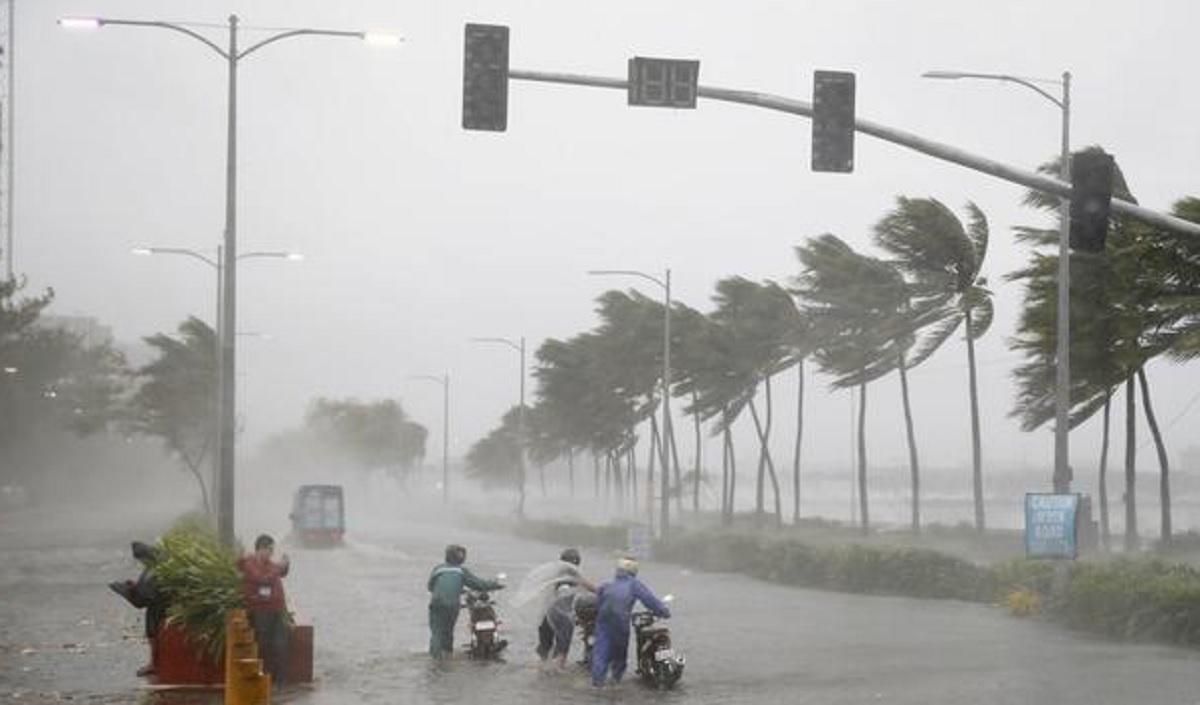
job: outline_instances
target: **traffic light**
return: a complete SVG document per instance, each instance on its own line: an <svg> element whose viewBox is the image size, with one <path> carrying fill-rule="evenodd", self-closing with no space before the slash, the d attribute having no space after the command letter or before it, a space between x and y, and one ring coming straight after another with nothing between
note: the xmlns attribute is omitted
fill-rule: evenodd
<svg viewBox="0 0 1200 705"><path fill-rule="evenodd" d="M699 61L640 57L634 57L628 61L628 105L695 109L697 100Z"/></svg>
<svg viewBox="0 0 1200 705"><path fill-rule="evenodd" d="M1113 178L1114 162L1112 155L1098 151L1086 151L1074 154L1071 159L1071 175L1072 187L1069 212L1070 222L1069 244L1072 249L1088 252L1104 252L1109 220Z"/></svg>
<svg viewBox="0 0 1200 705"><path fill-rule="evenodd" d="M467 24L465 28L462 121L463 129L470 130L505 131L507 124L508 73L509 69L509 27L497 25Z"/></svg>
<svg viewBox="0 0 1200 705"><path fill-rule="evenodd" d="M825 71L814 71L812 138L812 170L819 172L852 172L854 164L855 86L855 74L847 72Z"/></svg>

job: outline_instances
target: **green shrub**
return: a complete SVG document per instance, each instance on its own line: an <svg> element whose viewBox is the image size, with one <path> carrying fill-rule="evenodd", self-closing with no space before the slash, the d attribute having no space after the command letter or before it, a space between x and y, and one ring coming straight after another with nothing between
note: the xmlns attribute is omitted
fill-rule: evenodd
<svg viewBox="0 0 1200 705"><path fill-rule="evenodd" d="M168 622L181 626L196 645L216 662L224 650L225 617L228 610L243 607L240 579L235 567L236 555L233 550L222 546L215 532L202 520L186 518L176 524L161 540L159 562L155 565L154 574L158 586L168 601Z"/></svg>

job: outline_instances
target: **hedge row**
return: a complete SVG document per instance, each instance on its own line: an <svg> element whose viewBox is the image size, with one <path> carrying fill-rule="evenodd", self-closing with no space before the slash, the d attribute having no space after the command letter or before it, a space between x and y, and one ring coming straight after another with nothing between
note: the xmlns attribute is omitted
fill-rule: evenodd
<svg viewBox="0 0 1200 705"><path fill-rule="evenodd" d="M854 593L1008 604L1017 615L1037 612L1069 627L1120 639L1155 641L1200 647L1200 569L1152 558L1076 561L1060 571L1054 562L1017 559L986 566L932 550L897 546L846 544L816 546L791 537L779 537L764 533L706 530L677 533L669 543L654 545L657 559L717 572L737 572L773 582L811 588ZM562 522L526 521L515 529L522 537L570 545L618 549L625 547L626 526L599 527Z"/></svg>

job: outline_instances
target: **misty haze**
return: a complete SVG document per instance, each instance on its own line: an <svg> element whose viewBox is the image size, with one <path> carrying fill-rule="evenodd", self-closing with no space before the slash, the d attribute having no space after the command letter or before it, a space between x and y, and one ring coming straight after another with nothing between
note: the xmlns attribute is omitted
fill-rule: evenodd
<svg viewBox="0 0 1200 705"><path fill-rule="evenodd" d="M1200 7L1184 2L793 2L425 2L2 0L0 10L0 700L18 703L929 703L1192 703L1200 628L1200 129L1193 54Z"/></svg>

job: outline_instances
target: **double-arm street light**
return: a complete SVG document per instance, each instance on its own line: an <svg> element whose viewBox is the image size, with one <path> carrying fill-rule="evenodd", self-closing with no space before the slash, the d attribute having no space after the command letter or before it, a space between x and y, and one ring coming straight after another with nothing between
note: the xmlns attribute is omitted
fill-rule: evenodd
<svg viewBox="0 0 1200 705"><path fill-rule="evenodd" d="M442 484L443 504L448 504L449 498L448 465L448 440L449 418L449 400L450 378L447 372L443 376L425 375L413 375L409 379L424 380L435 382L442 386L443 392L443 452L442 465L443 475Z"/></svg>
<svg viewBox="0 0 1200 705"><path fill-rule="evenodd" d="M217 279L216 286L216 301L214 331L216 339L217 375L217 405L215 409L217 443L219 447L222 431L222 407L220 401L220 391L223 386L223 370L219 361L222 348L222 337L224 333L222 325L223 271L222 247L218 246L215 259L201 252L186 248L164 247L138 247L131 250L133 254L142 256L163 255L172 255L188 257L202 262L215 270ZM258 258L269 259L282 259L296 261L304 258L301 254L284 251L255 251L239 254L235 261ZM219 492L222 485L221 476L220 453L213 453L213 487ZM222 514L218 509L218 522Z"/></svg>
<svg viewBox="0 0 1200 705"><path fill-rule="evenodd" d="M96 29L113 26L140 27L168 30L191 38L216 53L227 64L228 80L225 211L221 324L220 395L221 422L218 433L221 475L218 508L218 529L222 541L231 547L234 539L234 512L235 358L236 325L237 193L237 77L240 62L268 45L287 39L304 36L320 36L354 38L374 44L389 45L399 43L402 38L393 35L359 31L345 31L303 28L278 31L245 48L239 48L239 20L235 14L228 18L228 43L225 49L194 29L212 27L207 24L101 18L65 18L58 20L61 27L73 29Z"/></svg>
<svg viewBox="0 0 1200 705"><path fill-rule="evenodd" d="M669 481L670 455L668 447L668 440L672 434L670 410L671 362L670 354L671 330L671 272L668 267L661 278L641 271L633 270L590 270L587 274L597 276L634 276L653 282L663 289L664 297L664 317L662 391L662 433L660 441L660 455L661 461L660 538L665 541L669 534ZM650 499L651 514L650 521L653 522L652 513L653 503L651 486Z"/></svg>
<svg viewBox="0 0 1200 705"><path fill-rule="evenodd" d="M1068 198L1060 196L1060 221L1057 296L1056 331L1055 455L1053 482L1054 492L1069 493L1072 478L1069 466L1069 441L1070 371L1069 353L1070 349L1070 252L1069 247L1070 211ZM1058 107L1061 113L1060 180L1070 183L1070 96L1071 74L1063 71L1061 79L1030 79L1011 75L952 71L928 71L922 77L937 79L979 79L1014 83L1034 91ZM1061 89L1061 97L1056 97L1036 84L1058 85Z"/></svg>
<svg viewBox="0 0 1200 705"><path fill-rule="evenodd" d="M518 469L519 475L518 479L520 496L518 508L518 516L524 516L524 509L526 478L526 461L525 457L526 443L525 383L526 379L526 341L524 335L516 340L499 337L483 337L471 338L472 342L500 344L508 347L519 353L520 358L518 424L517 434L519 465Z"/></svg>

